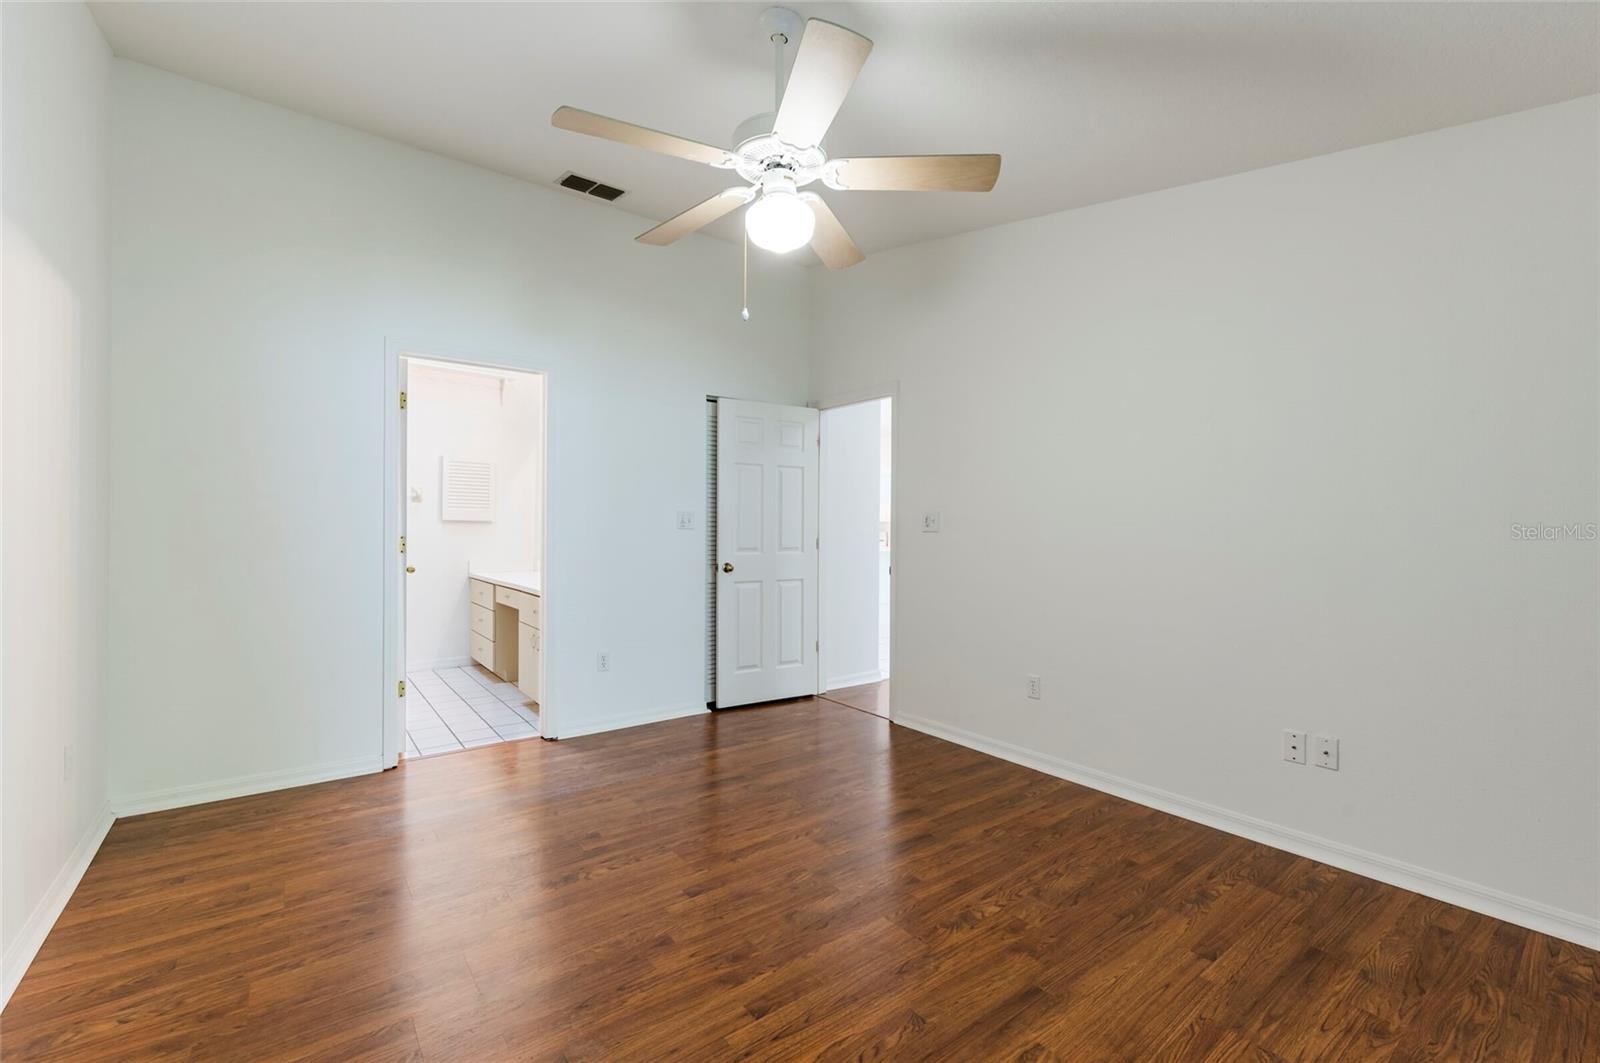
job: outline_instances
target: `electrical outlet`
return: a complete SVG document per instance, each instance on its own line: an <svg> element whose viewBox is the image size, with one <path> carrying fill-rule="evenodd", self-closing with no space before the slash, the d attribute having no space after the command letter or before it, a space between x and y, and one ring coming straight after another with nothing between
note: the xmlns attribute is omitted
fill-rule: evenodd
<svg viewBox="0 0 1600 1063"><path fill-rule="evenodd" d="M922 515L922 531L925 533L937 533L940 531L941 519L939 512L929 512Z"/></svg>
<svg viewBox="0 0 1600 1063"><path fill-rule="evenodd" d="M1337 771L1339 767L1339 740L1335 737L1316 735L1312 737L1313 762L1318 766L1327 769Z"/></svg>
<svg viewBox="0 0 1600 1063"><path fill-rule="evenodd" d="M1290 730L1283 730L1282 735L1282 756L1284 761L1300 764L1307 764L1307 755L1306 736L1305 732Z"/></svg>
<svg viewBox="0 0 1600 1063"><path fill-rule="evenodd" d="M597 654L597 671L602 672L609 672L610 668L610 663L609 652L602 651Z"/></svg>
<svg viewBox="0 0 1600 1063"><path fill-rule="evenodd" d="M693 530L695 526L695 515L693 511L689 510L681 510L677 512L677 523L676 525L678 530Z"/></svg>
<svg viewBox="0 0 1600 1063"><path fill-rule="evenodd" d="M1041 700L1041 681L1039 675L1030 675L1026 676L1027 690L1027 698L1034 700Z"/></svg>

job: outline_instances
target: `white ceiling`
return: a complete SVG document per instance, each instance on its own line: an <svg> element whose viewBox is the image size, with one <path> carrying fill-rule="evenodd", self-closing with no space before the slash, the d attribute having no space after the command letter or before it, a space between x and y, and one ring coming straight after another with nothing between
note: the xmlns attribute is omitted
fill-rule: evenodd
<svg viewBox="0 0 1600 1063"><path fill-rule="evenodd" d="M864 251L873 251L1413 134L1600 91L1596 4L1469 3L1011 4L795 4L799 13L838 22L874 39L875 48L826 141L831 156L994 151L1005 158L993 193L823 193ZM94 14L116 54L544 185L568 169L629 190L614 206L659 222L731 183L729 173L553 129L547 119L563 103L726 147L738 121L772 107L772 50L755 23L764 3L298 4L246 3L95 3ZM710 232L736 239L731 217Z"/></svg>

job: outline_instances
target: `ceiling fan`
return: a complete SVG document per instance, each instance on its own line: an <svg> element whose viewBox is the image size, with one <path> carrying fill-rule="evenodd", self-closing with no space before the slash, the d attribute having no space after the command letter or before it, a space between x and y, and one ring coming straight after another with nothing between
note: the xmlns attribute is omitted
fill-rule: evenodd
<svg viewBox="0 0 1600 1063"><path fill-rule="evenodd" d="M799 190L816 180L839 191L990 191L998 178L1001 160L998 154L864 157L828 159L821 143L872 48L872 41L843 27L818 19L805 20L786 8L768 8L759 20L775 47L775 111L752 116L735 129L731 151L563 105L551 117L553 126L734 171L749 184L730 187L638 236L637 241L663 247L747 204L744 229L758 247L785 254L808 243L830 269L848 268L865 258L826 203L813 192ZM783 74L784 47L798 35L800 43L786 86Z"/></svg>

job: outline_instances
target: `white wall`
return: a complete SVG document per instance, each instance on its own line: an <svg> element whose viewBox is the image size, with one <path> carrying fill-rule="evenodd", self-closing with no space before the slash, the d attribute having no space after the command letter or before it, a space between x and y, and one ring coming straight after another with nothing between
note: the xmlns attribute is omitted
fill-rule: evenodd
<svg viewBox="0 0 1600 1063"><path fill-rule="evenodd" d="M822 687L825 691L879 680L879 552L881 412L882 400L825 409L821 412L820 526L821 530L820 583Z"/></svg>
<svg viewBox="0 0 1600 1063"><path fill-rule="evenodd" d="M492 571L533 571L539 569L540 545L539 475L542 428L542 378L527 373L496 376L412 363L408 372L406 425L408 461L407 560L417 569L406 580L406 657L408 670L466 663L469 658L469 568ZM494 521L445 521L442 517L442 458L491 461L496 481ZM410 488L420 493L420 501L411 500Z"/></svg>
<svg viewBox="0 0 1600 1063"><path fill-rule="evenodd" d="M809 324L805 274L753 256L752 322L738 320L738 248L697 236L666 250L635 245L640 220L598 202L540 188L121 60L113 67L113 382L119 398L112 412L112 681L118 693L112 791L119 808L151 807L377 766L383 710L382 580L394 556L382 529L385 338L549 373L546 699L560 710L562 735L704 708L703 535L674 528L677 509L704 513L704 398L708 392L794 403L806 399ZM609 673L594 669L598 650L612 654ZM284 380L316 380L317 387L285 389Z"/></svg>
<svg viewBox="0 0 1600 1063"><path fill-rule="evenodd" d="M0 4L3 130L3 400L0 406L0 505L3 509L3 632L0 821L0 911L4 952L0 1005L9 996L110 824L106 797L107 469L107 295L109 50L83 5Z"/></svg>
<svg viewBox="0 0 1600 1063"><path fill-rule="evenodd" d="M817 274L816 394L840 394L898 379L896 718L1567 936L1600 939L1600 816L1597 543L1516 540L1511 524L1597 521L1597 99L1591 98L881 254L842 275ZM1336 773L1280 760L1281 728L1338 735L1344 761ZM1024 674L1043 676L1043 700L1024 699ZM926 510L942 512L939 535L915 530Z"/></svg>

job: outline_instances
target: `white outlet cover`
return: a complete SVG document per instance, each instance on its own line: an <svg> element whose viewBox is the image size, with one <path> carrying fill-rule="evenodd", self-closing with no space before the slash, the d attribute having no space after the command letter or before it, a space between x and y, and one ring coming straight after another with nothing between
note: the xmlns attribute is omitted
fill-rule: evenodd
<svg viewBox="0 0 1600 1063"><path fill-rule="evenodd" d="M1317 735L1312 738L1313 763L1320 767L1335 771L1339 770L1339 740L1335 737Z"/></svg>
<svg viewBox="0 0 1600 1063"><path fill-rule="evenodd" d="M693 530L695 526L694 512L689 510L681 510L677 512L677 528L680 530Z"/></svg>
<svg viewBox="0 0 1600 1063"><path fill-rule="evenodd" d="M1285 730L1282 733L1282 756L1284 761L1300 764L1307 764L1307 736L1305 732Z"/></svg>
<svg viewBox="0 0 1600 1063"><path fill-rule="evenodd" d="M937 533L940 531L941 517L938 512L929 512L922 515L922 526L921 530L925 533Z"/></svg>
<svg viewBox="0 0 1600 1063"><path fill-rule="evenodd" d="M1041 681L1039 675L1029 675L1026 677L1027 689L1027 697L1034 700L1039 700L1041 697Z"/></svg>

